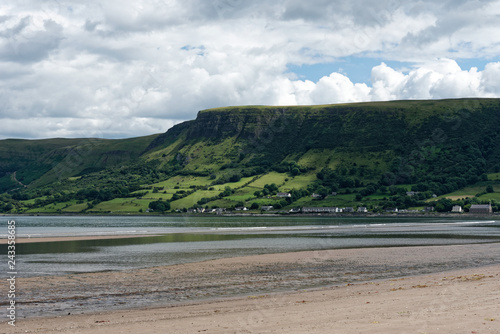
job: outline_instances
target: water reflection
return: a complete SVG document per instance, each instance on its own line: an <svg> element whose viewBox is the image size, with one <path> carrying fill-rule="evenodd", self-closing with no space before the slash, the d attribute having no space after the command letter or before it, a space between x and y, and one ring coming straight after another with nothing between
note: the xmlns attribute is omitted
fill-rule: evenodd
<svg viewBox="0 0 500 334"><path fill-rule="evenodd" d="M228 218L206 217L185 219L165 217L140 218L100 217L98 227L91 217L56 217L48 218L29 217L29 219L17 218L18 224L27 234L42 230L55 235L102 235L104 230L112 234L121 231L145 231L162 235L108 239L26 243L15 245L20 276L59 275L75 272L85 272L132 269L199 261L228 257L270 253L347 248L426 246L500 242L500 224L496 221L476 221L436 218L350 218L296 218L284 217ZM6 254L8 245L0 245L0 252Z"/></svg>

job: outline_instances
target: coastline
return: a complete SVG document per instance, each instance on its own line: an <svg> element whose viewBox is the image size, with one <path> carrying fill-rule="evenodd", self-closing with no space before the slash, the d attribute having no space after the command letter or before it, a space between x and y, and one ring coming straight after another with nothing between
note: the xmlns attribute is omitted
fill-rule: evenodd
<svg viewBox="0 0 500 334"><path fill-rule="evenodd" d="M500 333L500 265L472 268L408 277L379 280L301 291L260 294L231 298L224 298L174 306L158 307L143 307L130 310L120 310L19 320L15 327L8 329L13 333L42 333L54 331L65 333L96 333L125 332L156 333L160 332L181 333L332 333L384 333ZM258 264L253 257L248 263Z"/></svg>
<svg viewBox="0 0 500 334"><path fill-rule="evenodd" d="M90 217L134 217L138 218L149 217L215 217L219 218L226 217L338 217L347 218L349 217L358 218L362 217L373 218L379 217L384 218L395 218L399 217L418 218L441 217L445 218L484 219L495 219L500 218L500 212L496 212L489 214L472 214L468 213L434 212L416 213L412 212L390 213L360 213L356 212L350 213L291 213L287 212L265 213L236 213L226 213L218 215L211 213L207 214L201 213L167 213L163 214L155 213L142 214L128 213L42 213L0 214L0 217Z"/></svg>

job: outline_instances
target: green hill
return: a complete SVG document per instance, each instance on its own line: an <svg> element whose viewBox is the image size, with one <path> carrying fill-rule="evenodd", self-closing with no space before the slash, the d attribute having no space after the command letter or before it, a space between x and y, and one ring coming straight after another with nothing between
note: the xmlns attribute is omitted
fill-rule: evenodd
<svg viewBox="0 0 500 334"><path fill-rule="evenodd" d="M223 207L272 205L276 208L300 206L367 206L376 211L391 206L403 208L425 206L433 194L440 196L473 186L496 191L496 179L488 180L488 176L500 172L500 99L457 99L453 100L399 101L311 106L288 106L282 107L260 106L228 107L200 111L196 119L175 126L164 134L120 140L88 139L0 140L0 190L5 192L0 206L5 212L145 212L151 202L168 203L167 207L180 210L195 207ZM472 201L496 199L492 196L482 194ZM276 191L291 192L291 197L276 197ZM406 190L416 191L415 196L406 196ZM320 195L312 199L312 193Z"/></svg>
<svg viewBox="0 0 500 334"><path fill-rule="evenodd" d="M157 135L120 140L111 140L90 138L82 139L62 139L28 140L9 139L0 141L0 178L1 191L19 187L19 183L35 187L52 183L52 182L74 176L114 167L120 164L126 164L140 157L148 145ZM18 183L12 177L14 172Z"/></svg>

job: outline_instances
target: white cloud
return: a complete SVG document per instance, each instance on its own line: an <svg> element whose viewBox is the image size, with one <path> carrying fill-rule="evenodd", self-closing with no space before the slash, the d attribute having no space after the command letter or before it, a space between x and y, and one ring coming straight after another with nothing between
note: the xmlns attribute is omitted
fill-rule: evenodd
<svg viewBox="0 0 500 334"><path fill-rule="evenodd" d="M367 100L369 96L369 89L366 84L353 84L350 79L343 75L338 73L332 73L330 76L321 78L316 85L315 89L310 92L311 100L316 104L324 104L331 103L331 101L342 102L353 102Z"/></svg>
<svg viewBox="0 0 500 334"><path fill-rule="evenodd" d="M448 59L442 59L426 64L422 64L407 73L400 72L383 63L372 68L372 87L362 84L354 84L344 75L333 72L330 76L321 78L317 83L302 81L294 81L293 85L296 89L293 94L298 97L294 100L299 104L316 104L346 102L377 101L386 100L411 99L434 99L472 97L500 97L500 63L491 63L487 65L484 71L478 71L476 67L469 70L462 70L455 61Z"/></svg>
<svg viewBox="0 0 500 334"><path fill-rule="evenodd" d="M485 66L485 69L481 78L481 83L480 83L483 88L485 95L493 97L500 97L500 62L495 63L490 63Z"/></svg>
<svg viewBox="0 0 500 334"><path fill-rule="evenodd" d="M105 137L135 136L164 131L176 122L194 118L198 110L219 106L249 104L311 104L411 98L433 98L500 95L500 64L493 61L483 70L461 69L453 59L483 57L494 59L500 54L500 36L496 17L500 12L499 1L457 1L361 0L350 1L312 0L306 3L298 0L263 1L221 0L210 1L198 0L91 1L54 0L42 1L28 0L20 2L8 2L0 5L0 122L16 128L1 132L0 137L14 136L32 138L60 136L78 137L100 133ZM326 73L316 82L295 79L286 66L332 62L343 57L372 57L386 61L403 61L415 65L408 71L402 72L383 63L372 69L371 83L356 83L344 73Z"/></svg>
<svg viewBox="0 0 500 334"><path fill-rule="evenodd" d="M403 87L407 81L407 77L401 73L387 66L386 64L382 63L381 65L377 66L372 69L372 76L371 80L373 85L373 87L370 94L373 100L391 100L398 99L399 96L404 89Z"/></svg>

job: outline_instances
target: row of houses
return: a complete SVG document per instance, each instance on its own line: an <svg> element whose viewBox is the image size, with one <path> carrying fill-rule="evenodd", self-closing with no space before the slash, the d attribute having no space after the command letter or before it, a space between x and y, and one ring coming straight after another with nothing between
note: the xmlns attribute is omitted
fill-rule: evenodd
<svg viewBox="0 0 500 334"><path fill-rule="evenodd" d="M191 209L187 209L187 213L209 213L222 214L226 212L226 208L215 208L211 209L205 208L189 208ZM176 212L180 213L182 210L177 209Z"/></svg>
<svg viewBox="0 0 500 334"><path fill-rule="evenodd" d="M368 209L365 207L358 207L356 210L352 207L346 207L342 208L338 207L304 207L300 208L295 208L288 211L291 213L352 213L356 212L361 213L367 213ZM493 212L491 204L472 204L469 210L469 213L476 214L490 214ZM205 208L193 208L186 211L189 213L209 213L222 214L226 212L226 208L207 209ZM388 213L394 213L417 212L417 211L398 210L398 208L389 208L385 210ZM450 212L454 213L460 213L465 212L461 206L455 205ZM272 206L261 206L261 211L269 211L275 208ZM234 211L248 211L248 207L236 207ZM428 212L434 211L434 207L427 207L421 211ZM149 208L146 212L153 212Z"/></svg>
<svg viewBox="0 0 500 334"><path fill-rule="evenodd" d="M305 213L339 213L346 212L350 213L354 212L363 213L367 213L368 211L366 207L359 207L356 211L351 207L342 208L336 207L304 207L301 209L293 209L289 211L292 213L300 212ZM472 204L469 210L469 213L476 214L490 214L493 212L491 204ZM384 211L390 213L414 213L419 212L416 210L400 210L397 208L389 208ZM461 206L453 206L451 213L460 213L465 212ZM434 207L427 207L422 210L424 212L430 212L434 211Z"/></svg>
<svg viewBox="0 0 500 334"><path fill-rule="evenodd" d="M303 207L300 211L303 213L339 213L346 212L350 213L355 212L355 209L352 207L338 208L340 207ZM364 213L368 212L367 208L365 207L358 207L357 212ZM296 212L298 211L293 211Z"/></svg>

